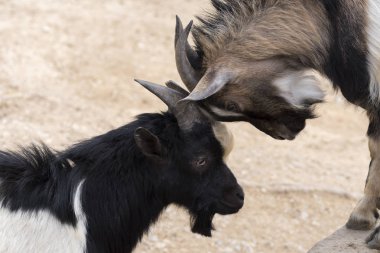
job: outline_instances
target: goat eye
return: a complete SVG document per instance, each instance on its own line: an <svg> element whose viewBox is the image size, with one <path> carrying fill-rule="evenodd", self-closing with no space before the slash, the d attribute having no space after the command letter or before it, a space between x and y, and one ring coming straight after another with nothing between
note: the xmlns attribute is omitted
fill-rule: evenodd
<svg viewBox="0 0 380 253"><path fill-rule="evenodd" d="M206 165L207 162L205 158L201 158L197 160L196 165L197 167L201 167Z"/></svg>
<svg viewBox="0 0 380 253"><path fill-rule="evenodd" d="M240 109L238 105L234 102L229 101L229 103L228 101L225 105L225 109L228 111L235 112L240 112Z"/></svg>

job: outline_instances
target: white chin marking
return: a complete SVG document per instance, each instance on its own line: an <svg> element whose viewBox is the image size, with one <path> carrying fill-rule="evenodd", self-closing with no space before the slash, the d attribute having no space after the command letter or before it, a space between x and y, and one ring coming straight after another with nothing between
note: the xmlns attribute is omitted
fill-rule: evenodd
<svg viewBox="0 0 380 253"><path fill-rule="evenodd" d="M368 57L369 69L371 81L370 86L370 94L372 102L376 104L380 103L380 0L368 0L368 26L367 30L368 42L368 49L369 53Z"/></svg>
<svg viewBox="0 0 380 253"><path fill-rule="evenodd" d="M225 124L218 122L217 122L213 125L213 129L215 137L217 138L224 150L224 160L227 161L227 159L233 148L234 142L234 140L232 132L227 128Z"/></svg>
<svg viewBox="0 0 380 253"><path fill-rule="evenodd" d="M86 246L86 219L82 209L80 197L83 180L78 186L73 197L73 201L74 211L78 221L76 228L70 225L64 225L58 220L47 210L41 210L36 212L22 211L11 212L6 208L1 207L1 200L0 203L0 253L11 253L81 253L85 252Z"/></svg>
<svg viewBox="0 0 380 253"><path fill-rule="evenodd" d="M273 85L278 88L280 94L286 101L294 106L298 107L302 107L305 101L311 102L311 103L315 102L322 101L324 97L324 92L319 88L320 83L318 79L312 72L308 71L297 71L295 72L290 72L283 76L274 80Z"/></svg>

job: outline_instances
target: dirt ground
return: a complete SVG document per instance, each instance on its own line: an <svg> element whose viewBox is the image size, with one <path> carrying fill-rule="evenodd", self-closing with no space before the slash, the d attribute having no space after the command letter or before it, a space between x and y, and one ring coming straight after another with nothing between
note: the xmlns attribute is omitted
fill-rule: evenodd
<svg viewBox="0 0 380 253"><path fill-rule="evenodd" d="M0 149L12 149L20 145L42 141L56 149L61 149L73 143L107 131L129 122L134 115L144 112L155 112L166 109L158 99L133 82L134 77L162 83L169 79L179 80L174 61L173 42L175 14L179 14L185 23L208 7L208 0L136 0L102 1L24 0L4 1L0 3ZM235 135L236 145L228 163L246 191L245 207L237 215L225 217L217 216L215 220L216 231L211 239L192 234L189 228L189 218L183 210L171 206L164 214L159 221L143 239L135 252L167 252L178 253L203 252L292 253L305 252L316 242L344 223L362 192L369 162L369 154L365 135L367 122L364 112L349 105L338 95L334 95L327 84L328 102L316 108L320 117L309 122L307 127L297 139L291 142L274 140L245 123L229 124Z"/></svg>

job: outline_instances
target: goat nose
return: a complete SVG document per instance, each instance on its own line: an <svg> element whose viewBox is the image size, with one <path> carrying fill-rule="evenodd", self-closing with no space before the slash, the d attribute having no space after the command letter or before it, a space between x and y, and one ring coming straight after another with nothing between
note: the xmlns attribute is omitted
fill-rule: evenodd
<svg viewBox="0 0 380 253"><path fill-rule="evenodd" d="M244 199L244 193L242 192L237 192L236 195L239 199L243 201Z"/></svg>
<svg viewBox="0 0 380 253"><path fill-rule="evenodd" d="M244 201L244 195L245 197L243 190L240 186L237 187L236 196L237 196L239 200Z"/></svg>

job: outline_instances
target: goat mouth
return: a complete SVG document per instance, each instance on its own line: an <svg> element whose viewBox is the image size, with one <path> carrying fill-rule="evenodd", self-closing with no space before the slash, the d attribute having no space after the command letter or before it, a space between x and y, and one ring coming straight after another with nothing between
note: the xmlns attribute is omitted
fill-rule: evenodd
<svg viewBox="0 0 380 253"><path fill-rule="evenodd" d="M303 128L301 129L292 129L287 126L281 123L282 127L269 127L260 123L260 121L250 119L246 121L254 126L259 130L264 133L277 140L288 140L290 141L295 139L297 135L301 132Z"/></svg>
<svg viewBox="0 0 380 253"><path fill-rule="evenodd" d="M285 140L285 138L279 135L271 135L271 137L277 140Z"/></svg>
<svg viewBox="0 0 380 253"><path fill-rule="evenodd" d="M296 138L296 134L291 134L281 135L282 134L278 135L272 136L274 139L281 140L294 140Z"/></svg>
<svg viewBox="0 0 380 253"><path fill-rule="evenodd" d="M191 232L196 233L207 237L211 237L212 233L210 232L215 229L212 223L212 221L214 216L214 212L205 211L207 212L202 212L195 214L192 215L191 220Z"/></svg>
<svg viewBox="0 0 380 253"><path fill-rule="evenodd" d="M273 138L277 140L288 140L290 141L295 139L299 132L290 131L288 132L279 132L269 133L269 135Z"/></svg>
<svg viewBox="0 0 380 253"><path fill-rule="evenodd" d="M220 201L217 209L217 213L223 215L227 215L236 213L243 207L243 203L233 204L222 201Z"/></svg>

